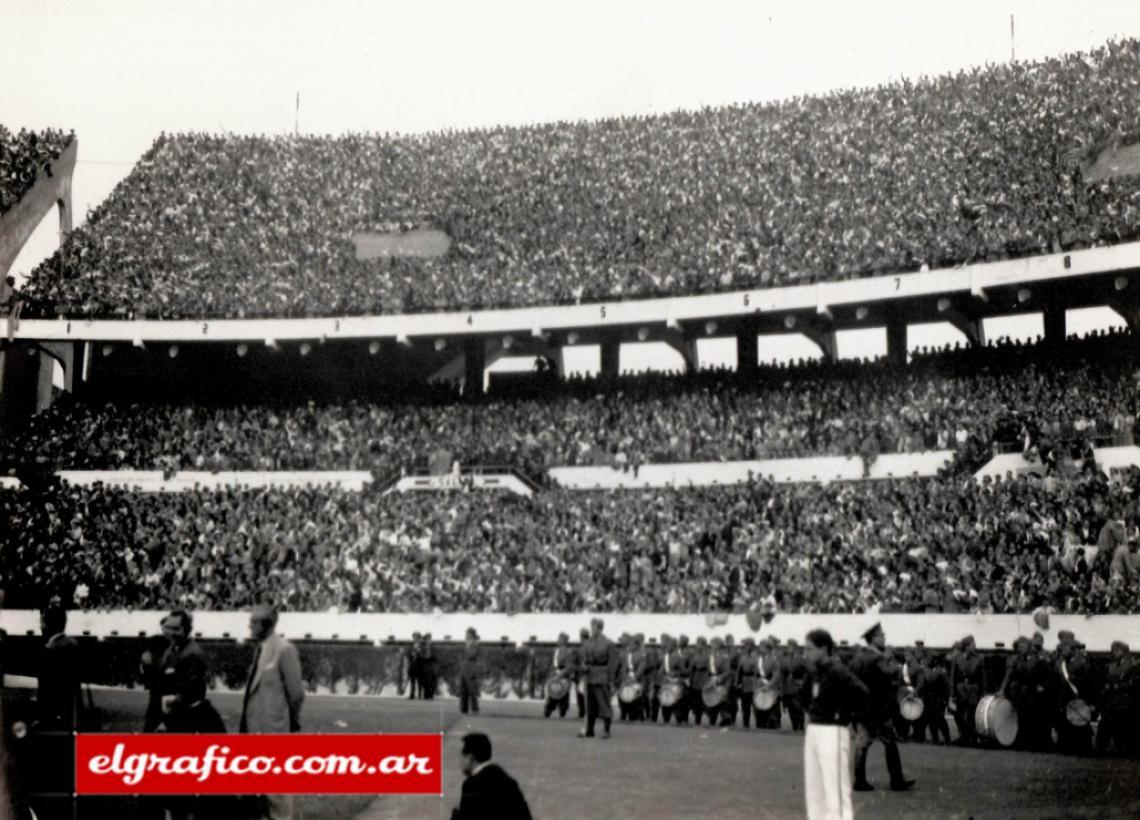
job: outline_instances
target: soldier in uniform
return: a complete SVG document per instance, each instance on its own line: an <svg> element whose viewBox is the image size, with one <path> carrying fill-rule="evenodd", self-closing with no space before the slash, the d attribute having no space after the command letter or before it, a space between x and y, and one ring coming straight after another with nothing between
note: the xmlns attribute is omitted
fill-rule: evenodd
<svg viewBox="0 0 1140 820"><path fill-rule="evenodd" d="M916 781L905 779L893 724L893 715L897 712L898 668L893 658L886 650L885 636L880 624L877 623L861 636L867 644L859 650L852 661L851 670L865 685L870 694L870 704L866 713L856 721L855 777L854 790L859 791L871 791L873 787L866 778L867 755L871 744L877 740L884 745L891 790L898 791L909 789Z"/></svg>
<svg viewBox="0 0 1140 820"><path fill-rule="evenodd" d="M956 644L950 655L950 669L951 707L958 731L960 744L970 745L976 742L975 715L977 705L986 690L986 677L983 659L976 650L975 642L972 635L967 635Z"/></svg>
<svg viewBox="0 0 1140 820"><path fill-rule="evenodd" d="M658 672L660 664L660 659L657 649L653 645L644 643L644 636L640 633L635 637L642 646L643 658L641 683L643 688L642 701L642 720L656 722L660 708L659 695Z"/></svg>
<svg viewBox="0 0 1140 820"><path fill-rule="evenodd" d="M753 698L756 688L760 655L757 651L754 638L748 637L743 640L737 670L737 690L744 729L750 729L753 710ZM757 725L759 729L759 715L757 715Z"/></svg>
<svg viewBox="0 0 1140 820"><path fill-rule="evenodd" d="M727 682L727 689L726 700L723 706L721 725L734 726L736 722L738 699L738 691L737 686L739 663L739 652L734 642L733 636L730 634L725 636L724 643L724 649L730 669L730 675Z"/></svg>
<svg viewBox="0 0 1140 820"><path fill-rule="evenodd" d="M727 691L729 679L733 673L730 657L725 650L723 640L719 637L713 637L708 655L708 682L726 688L726 697L720 704L707 710L708 717L710 726L723 725L724 716L727 700Z"/></svg>
<svg viewBox="0 0 1140 820"><path fill-rule="evenodd" d="M613 689L619 684L621 672L620 660L616 647L603 633L604 623L599 617L591 620L591 636L581 648L580 665L585 676L587 685L586 701L586 727L579 733L579 737L594 737L596 720L601 716L604 726L603 739L609 739L612 725L612 714L611 701Z"/></svg>
<svg viewBox="0 0 1140 820"><path fill-rule="evenodd" d="M918 693L926 670L924 653L921 647L916 646L904 651L899 651L896 655L896 661L899 665L901 676L900 686L898 696L900 700L906 694L911 692L920 697ZM894 718L897 738L904 742L910 740L914 736L920 743L922 739L923 726L906 720L902 715L900 709L895 709Z"/></svg>
<svg viewBox="0 0 1140 820"><path fill-rule="evenodd" d="M465 645L461 651L459 669L459 693L460 711L464 714L470 713L479 714L480 679L482 672L482 662L481 651L478 644L478 636L474 628L467 628L465 638Z"/></svg>
<svg viewBox="0 0 1140 820"><path fill-rule="evenodd" d="M646 656L643 644L643 635L632 635L629 640L629 651L624 660L623 678L628 681L640 684L642 688L642 695L636 700L627 705L626 711L627 719L631 721L640 721L644 719L645 707L644 703L645 689L645 676Z"/></svg>
<svg viewBox="0 0 1140 820"><path fill-rule="evenodd" d="M582 648L590 638L590 632L588 628L581 628L579 634L579 645L574 654L575 665L573 676L574 690L577 709L577 716L579 720L584 719L586 714L586 703L584 677L582 672L581 655Z"/></svg>
<svg viewBox="0 0 1140 820"><path fill-rule="evenodd" d="M703 698L703 688L709 680L709 659L710 649L705 637L699 637L693 650L689 653L691 670L690 675L690 687L688 691L689 710L693 717L695 726L699 726L705 713Z"/></svg>
<svg viewBox="0 0 1140 820"><path fill-rule="evenodd" d="M760 642L759 651L757 686L762 686L765 682L779 693L781 688L781 679L783 675L783 670L779 651L771 639L765 639ZM782 712L779 698L772 708L765 712L758 712L756 716L757 728L772 729L780 730L782 723Z"/></svg>
<svg viewBox="0 0 1140 820"><path fill-rule="evenodd" d="M691 677L692 671L690 654L687 649L688 637L682 634L675 645L670 638L670 648L663 659L662 676L663 681L673 679L679 681L684 687L691 687ZM677 725L684 725L688 724L689 708L689 690L687 689L682 697L671 709L663 706L663 720L667 724L671 717L675 717Z"/></svg>
<svg viewBox="0 0 1140 820"><path fill-rule="evenodd" d="M1071 631L1065 630L1058 633L1059 642L1054 662L1054 718L1060 750L1067 753L1088 754L1092 748L1092 725L1074 726L1069 720L1067 707L1071 701L1078 698L1084 700L1091 708L1093 687L1092 672L1087 655Z"/></svg>
<svg viewBox="0 0 1140 820"><path fill-rule="evenodd" d="M1096 751L1101 754L1106 753L1111 742L1118 754L1127 754L1135 750L1137 731L1140 727L1140 666L1131 655L1128 645L1120 641L1114 641L1111 645L1111 658L1106 673L1100 704L1100 716L1096 736Z"/></svg>
<svg viewBox="0 0 1140 820"><path fill-rule="evenodd" d="M634 649L631 637L627 633L623 633L619 636L616 646L620 661L621 674L617 688L633 677ZM618 703L620 721L626 721L631 719L632 709L632 704L627 704L619 698Z"/></svg>
<svg viewBox="0 0 1140 820"><path fill-rule="evenodd" d="M804 731L805 724L804 717L805 713L804 704L807 683L808 671L804 657L804 650L793 640L789 640L786 647L781 689L781 698L789 716L793 731Z"/></svg>
<svg viewBox="0 0 1140 820"><path fill-rule="evenodd" d="M558 641L553 654L551 666L551 672L561 676L569 682L572 678L572 672L577 662L575 654L568 644L568 634L563 632L559 634ZM557 708L560 718L564 718L569 709L570 695L569 690L561 697L556 699L547 694L543 711L544 718L548 718ZM569 683L569 688L573 688L573 684Z"/></svg>
<svg viewBox="0 0 1140 820"><path fill-rule="evenodd" d="M916 724L915 740L923 742L926 731L929 730L932 742L949 744L951 740L946 714L951 695L950 680L945 668L945 660L935 655L930 661L929 666L925 668L917 692L924 705L923 715Z"/></svg>
<svg viewBox="0 0 1140 820"><path fill-rule="evenodd" d="M1046 749L1051 745L1050 728L1052 724L1049 713L1048 703L1051 680L1051 670L1036 652L1032 641L1022 635L1015 643L1015 654L1008 660L1005 678L997 694L1008 698L1017 711L1019 729L1016 744L1022 748L1032 750Z"/></svg>

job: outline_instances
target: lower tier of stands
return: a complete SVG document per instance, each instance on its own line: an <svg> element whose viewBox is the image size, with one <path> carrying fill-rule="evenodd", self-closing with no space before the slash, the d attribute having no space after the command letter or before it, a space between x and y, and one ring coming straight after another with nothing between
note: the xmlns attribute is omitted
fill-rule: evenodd
<svg viewBox="0 0 1140 820"><path fill-rule="evenodd" d="M738 485L587 492L552 488L531 496L467 491L386 493L380 488L293 487L219 488L182 493L140 493L107 487L53 483L0 492L0 579L12 607L36 608L53 594L75 608L162 608L176 604L199 610L234 610L268 598L289 611L392 612L548 612L585 611L741 613L757 608L772 613L933 612L995 614L1043 611L1091 615L1140 612L1140 559L1136 545L1140 469L1130 467L1107 476L1087 465L1077 474L981 479L949 477L887 481L781 484L760 478Z"/></svg>

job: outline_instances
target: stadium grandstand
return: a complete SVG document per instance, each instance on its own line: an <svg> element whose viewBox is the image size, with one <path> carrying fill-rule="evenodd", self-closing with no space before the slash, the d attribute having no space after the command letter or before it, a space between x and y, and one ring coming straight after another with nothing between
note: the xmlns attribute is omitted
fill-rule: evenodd
<svg viewBox="0 0 1140 820"><path fill-rule="evenodd" d="M1138 137L1140 114L1129 104L1140 67L1140 43L1129 38L1087 53L759 105L730 106L663 116L410 136L260 137L163 134L112 194L46 263L32 272L24 289L28 315L105 318L210 318L355 315L498 306L541 305L796 285L1105 246L1135 238L1140 227L1140 189L1133 175L1085 181L1081 169ZM361 235L399 235L415 231L443 233L444 242L411 254L363 253Z"/></svg>
<svg viewBox="0 0 1140 820"><path fill-rule="evenodd" d="M765 636L790 694L806 630L824 623L847 655L872 623L883 622L909 669L942 668L981 645L995 694L1017 633L1043 632L1058 652L1090 652L1103 706L1125 714L1140 738L1140 672L1123 695L1104 684L1140 637L1140 172L1140 40L1119 38L1091 51L786 100L605 120L404 135L272 136L161 134L106 199L72 230L70 189L78 143L73 134L0 131L0 274L51 208L61 208L60 247L0 299L0 604L5 604L6 673L33 673L40 609L70 610L97 685L146 686L138 658L162 611L189 610L214 665L211 687L241 694L250 665L239 644L251 608L270 600L282 610L282 632L301 646L306 689L330 696L416 692L415 651L437 631L444 692L459 692L463 630L477 623L487 650L486 686L502 699L543 699L559 634L602 612L631 649L639 632L700 638ZM623 346L662 342L680 355L677 372L623 372ZM801 334L819 347L820 358L762 365L758 347L773 334ZM1043 334L1031 342L986 337L987 320L1040 314ZM886 356L840 359L837 333L881 328ZM939 321L962 332L958 345L908 350L909 328ZM1090 306L1115 310L1118 327L1073 333L1068 312ZM597 344L597 373L571 373L566 351ZM701 341L726 340L735 363L701 361ZM514 358L534 362L529 371L495 373L490 366ZM969 717L954 739L973 744Z"/></svg>
<svg viewBox="0 0 1140 820"><path fill-rule="evenodd" d="M55 130L40 132L21 130L14 134L0 123L0 216L10 210L31 188L45 167L49 166L59 158L74 136Z"/></svg>

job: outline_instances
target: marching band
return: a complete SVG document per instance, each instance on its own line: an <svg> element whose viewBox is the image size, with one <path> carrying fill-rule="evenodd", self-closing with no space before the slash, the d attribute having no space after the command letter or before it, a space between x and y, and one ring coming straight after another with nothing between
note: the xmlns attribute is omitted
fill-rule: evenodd
<svg viewBox="0 0 1140 820"><path fill-rule="evenodd" d="M895 766L898 741L950 743L949 715L955 725L958 745L984 744L1032 749L1057 748L1064 752L1132 751L1140 728L1140 669L1126 644L1114 642L1111 660L1102 674L1094 674L1085 648L1070 631L1059 632L1056 652L1047 654L1039 637L1018 639L1002 680L991 680L972 636L966 636L944 654L917 647L903 651L888 650L878 624L864 636L868 643L845 662L870 691L870 716L856 726L854 756L858 764L875 739L885 744L894 787L905 788L909 782ZM600 644L584 629L581 647L570 646L568 635L560 635L547 673L544 717L567 715L572 694L577 696L580 720L586 711L586 698L595 698L594 717L603 717L616 699L619 721L687 725L707 718L708 726L778 729L789 723L792 731L803 731L811 697L804 649L794 641L746 638L737 645L729 637L690 642L687 636L663 635L654 643L641 634L619 636L618 642ZM614 669L601 670L612 651ZM860 779L857 765L855 788L870 785Z"/></svg>

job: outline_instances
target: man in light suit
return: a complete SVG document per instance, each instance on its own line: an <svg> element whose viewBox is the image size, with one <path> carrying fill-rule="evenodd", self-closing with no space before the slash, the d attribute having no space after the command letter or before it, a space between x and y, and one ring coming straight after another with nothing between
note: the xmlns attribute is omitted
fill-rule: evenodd
<svg viewBox="0 0 1140 820"><path fill-rule="evenodd" d="M253 609L250 618L251 637L258 644L246 687L239 732L275 734L300 732L300 714L304 693L299 656L294 646L275 632L277 613L273 606L259 605ZM270 820L290 820L293 816L293 797L289 795L268 795L265 800L261 816Z"/></svg>

